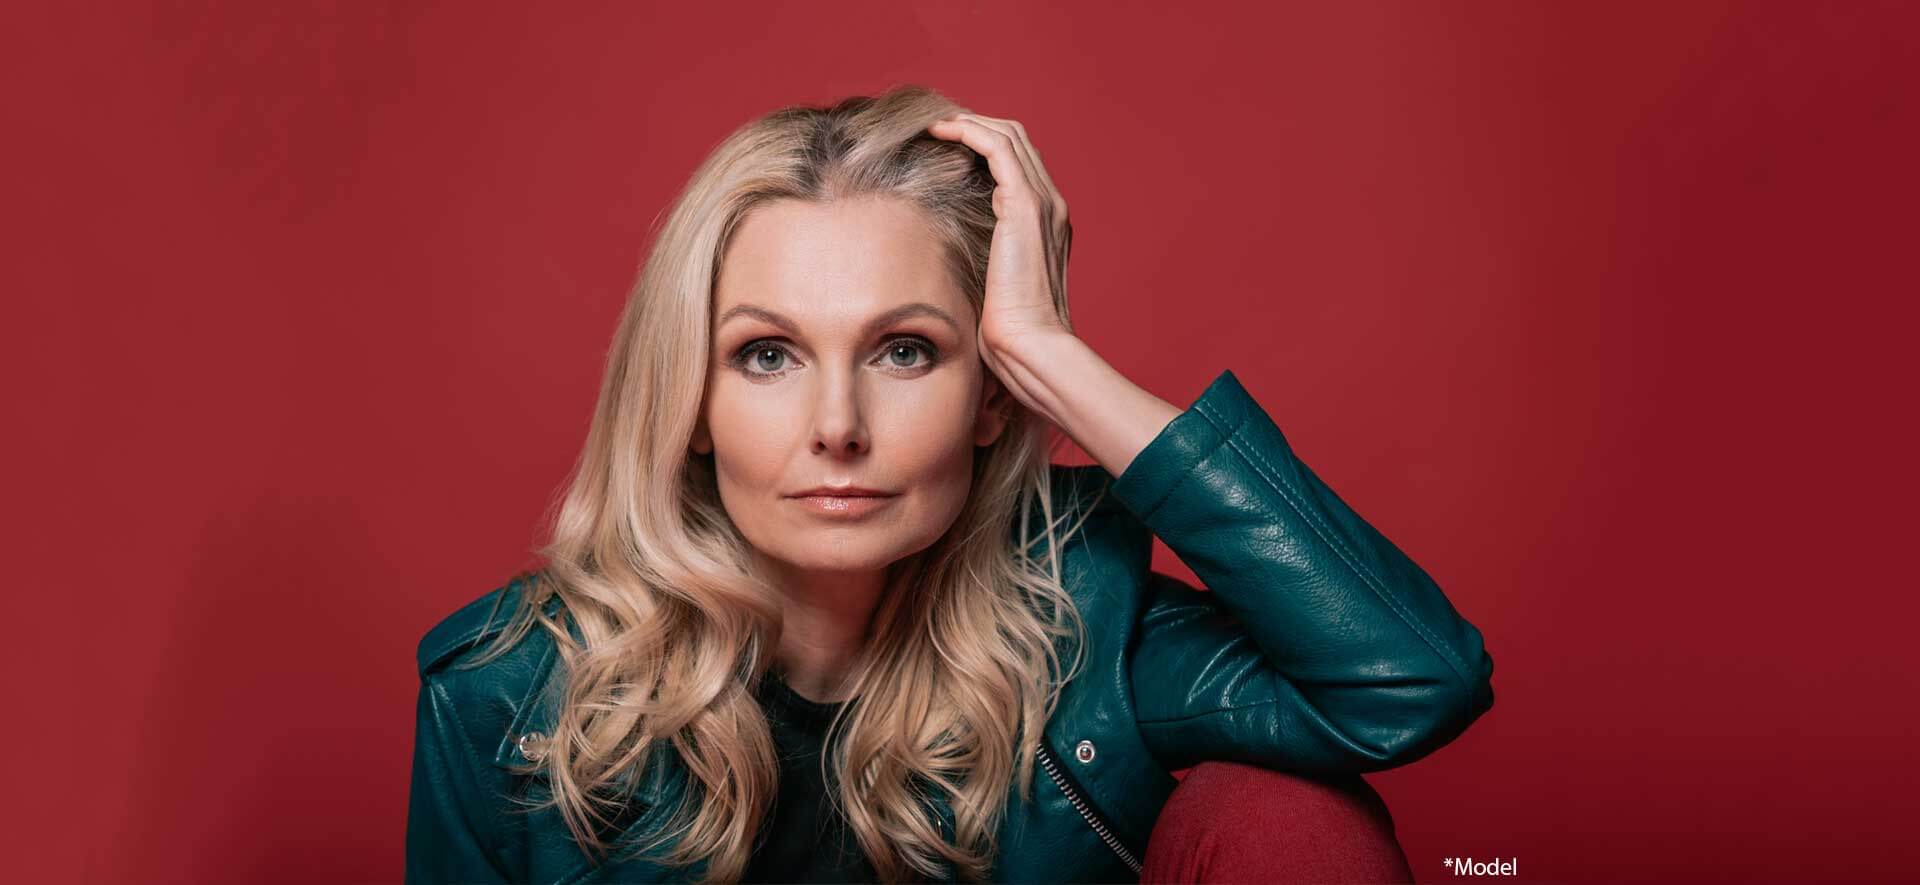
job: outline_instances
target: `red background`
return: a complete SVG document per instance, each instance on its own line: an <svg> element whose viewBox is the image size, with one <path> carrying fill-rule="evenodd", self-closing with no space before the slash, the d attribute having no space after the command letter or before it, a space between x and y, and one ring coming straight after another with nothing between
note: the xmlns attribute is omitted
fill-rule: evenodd
<svg viewBox="0 0 1920 885"><path fill-rule="evenodd" d="M655 221L697 162L733 125L771 109L918 81L1028 127L1075 214L1075 319L1084 338L1135 381L1184 407L1219 370L1233 368L1323 478L1437 577L1495 654L1497 707L1456 743L1412 767L1375 776L1420 879L1446 880L1445 855L1516 858L1522 881L1909 877L1916 864L1915 731L1913 390L1917 9L1910 4L1618 4L1036 5L961 3L529 9L514 5L177 3L16 10L5 48L7 223L8 540L13 571L13 878L205 882L399 879L415 689L413 645L434 620L528 564L542 515L583 439L611 330Z"/></svg>

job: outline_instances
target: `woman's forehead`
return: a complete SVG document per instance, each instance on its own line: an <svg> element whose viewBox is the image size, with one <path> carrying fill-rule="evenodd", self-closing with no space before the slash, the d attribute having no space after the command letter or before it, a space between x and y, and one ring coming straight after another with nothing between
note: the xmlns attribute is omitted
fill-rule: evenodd
<svg viewBox="0 0 1920 885"><path fill-rule="evenodd" d="M917 303L930 306L958 321L972 309L950 275L941 244L917 208L897 199L869 198L822 204L784 200L756 209L733 233L715 290L716 325L740 316L779 315L802 324L857 327L871 318Z"/></svg>

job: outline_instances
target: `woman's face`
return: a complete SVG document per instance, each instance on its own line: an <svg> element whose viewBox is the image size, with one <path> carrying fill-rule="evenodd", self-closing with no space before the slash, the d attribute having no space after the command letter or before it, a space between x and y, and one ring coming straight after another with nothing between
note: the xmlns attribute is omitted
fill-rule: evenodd
<svg viewBox="0 0 1920 885"><path fill-rule="evenodd" d="M782 200L758 207L735 231L717 279L705 399L692 448L714 456L719 494L734 524L760 553L787 573L871 573L928 547L953 524L969 495L974 448L994 442L1003 428L1006 396L975 350L975 311L947 272L939 244L917 208L897 199L869 198L819 204ZM808 489L852 485L888 494L878 500L802 498Z"/></svg>

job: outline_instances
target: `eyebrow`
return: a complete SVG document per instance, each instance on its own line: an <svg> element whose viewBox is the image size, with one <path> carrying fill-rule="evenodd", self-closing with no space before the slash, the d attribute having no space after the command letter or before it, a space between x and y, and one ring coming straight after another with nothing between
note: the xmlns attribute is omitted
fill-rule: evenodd
<svg viewBox="0 0 1920 885"><path fill-rule="evenodd" d="M930 303L916 302L890 309L867 321L861 331L862 336L870 335L877 330L914 316L929 316L944 322L952 328L957 335L960 331L960 326L948 312ZM720 317L719 326L737 316L753 317L780 328L793 335L800 334L796 323L779 313L753 305L741 305L729 309Z"/></svg>

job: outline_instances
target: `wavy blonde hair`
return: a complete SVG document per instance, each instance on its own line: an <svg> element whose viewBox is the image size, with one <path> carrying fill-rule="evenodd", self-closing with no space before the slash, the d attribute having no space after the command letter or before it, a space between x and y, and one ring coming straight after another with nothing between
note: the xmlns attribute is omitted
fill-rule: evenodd
<svg viewBox="0 0 1920 885"><path fill-rule="evenodd" d="M962 108L930 88L909 85L823 107L784 107L738 128L706 158L679 196L631 290L610 352L591 427L540 555L544 559L508 626L475 665L506 651L536 622L554 637L570 677L554 729L534 770L546 769L553 795L529 808L558 807L578 843L595 856L610 850L604 841L654 750L677 752L692 776L678 813L642 851L673 841L662 861L675 866L706 860L708 882L740 879L779 781L769 724L751 689L770 669L782 626L781 593L753 569L750 548L721 507L711 459L689 453L710 359L711 294L730 235L751 209L775 200L826 201L880 195L921 207L943 242L945 265L979 314L995 217L992 176L973 150L925 134L927 125ZM885 882L938 874L943 860L961 877L979 881L990 872L1010 785L1030 799L1035 746L1065 684L1079 667L1084 625L1062 583L1058 550L1080 523L1060 529L1082 502L1054 502L1050 493L1050 434L1044 420L1012 401L1010 420L997 442L976 453L971 493L952 528L932 546L891 565L867 646L848 677L853 697L833 721L822 765L851 830ZM925 790L943 792L954 815L951 843L927 812ZM541 608L557 594L584 642ZM1054 306L1071 328L1062 291ZM1061 639L1075 652L1063 669Z"/></svg>

